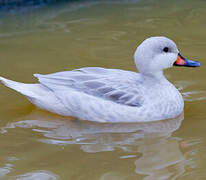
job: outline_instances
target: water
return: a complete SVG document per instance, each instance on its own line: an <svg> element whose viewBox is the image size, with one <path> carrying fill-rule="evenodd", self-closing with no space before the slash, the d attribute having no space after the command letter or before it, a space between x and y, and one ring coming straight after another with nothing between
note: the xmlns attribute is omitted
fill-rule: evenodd
<svg viewBox="0 0 206 180"><path fill-rule="evenodd" d="M44 74L87 66L98 66L110 68L118 68L135 71L133 60L133 54L137 45L147 37L158 35L168 36L176 42L182 54L188 58L201 61L202 68L179 68L175 67L166 71L166 75L181 91L185 100L185 113L176 119L146 124L102 124L78 121L73 118L65 118L42 111L34 107L22 96L0 84L0 100L1 104L0 115L0 179L5 180L55 180L59 179L64 180L72 179L79 180L129 180L206 180L206 175L205 171L206 161L205 149L206 145L205 122L206 116L205 51L206 39L205 32L206 2L201 0L184 0L180 1L158 0L127 1L121 0L107 0L105 1L75 1L58 3L27 10L12 11L7 14L2 13L0 17L0 71L2 76L22 82L37 82L32 76L33 73L40 73Z"/></svg>

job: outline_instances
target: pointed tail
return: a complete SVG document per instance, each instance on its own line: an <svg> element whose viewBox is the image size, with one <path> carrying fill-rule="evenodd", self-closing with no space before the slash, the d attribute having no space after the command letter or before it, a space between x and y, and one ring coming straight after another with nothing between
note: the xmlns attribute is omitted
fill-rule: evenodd
<svg viewBox="0 0 206 180"><path fill-rule="evenodd" d="M0 81L6 86L24 95L28 97L34 97L36 96L33 92L32 90L38 85L36 84L27 84L14 81L10 80L0 76Z"/></svg>

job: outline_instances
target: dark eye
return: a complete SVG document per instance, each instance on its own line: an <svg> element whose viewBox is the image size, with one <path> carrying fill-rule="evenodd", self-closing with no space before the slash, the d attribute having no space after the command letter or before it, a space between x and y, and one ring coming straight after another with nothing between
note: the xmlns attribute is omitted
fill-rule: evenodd
<svg viewBox="0 0 206 180"><path fill-rule="evenodd" d="M166 52L170 51L169 50L169 48L168 47L164 47L163 51Z"/></svg>

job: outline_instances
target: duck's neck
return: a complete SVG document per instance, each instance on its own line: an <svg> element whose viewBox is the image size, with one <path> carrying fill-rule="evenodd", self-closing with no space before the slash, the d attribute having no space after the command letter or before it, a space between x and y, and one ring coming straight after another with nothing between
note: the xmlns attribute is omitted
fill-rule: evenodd
<svg viewBox="0 0 206 180"><path fill-rule="evenodd" d="M160 81L165 81L166 79L163 73L163 71L156 71L158 72L147 73L143 73L142 72L143 76L148 77L152 79L154 79Z"/></svg>

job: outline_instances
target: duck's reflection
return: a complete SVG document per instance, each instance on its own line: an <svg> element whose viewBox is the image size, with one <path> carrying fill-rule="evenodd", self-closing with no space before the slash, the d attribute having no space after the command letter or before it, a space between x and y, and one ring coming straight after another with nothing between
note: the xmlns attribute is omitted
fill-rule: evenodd
<svg viewBox="0 0 206 180"><path fill-rule="evenodd" d="M142 156L135 161L135 165L136 167L135 171L139 174L148 175L144 180L168 179L170 179L172 176L174 180L175 178L184 173L184 164L185 160L183 155L181 151L180 150L179 143L177 139L169 137L167 138L162 137L160 138L153 138L145 140L142 144L138 146L138 152L142 153Z"/></svg>
<svg viewBox="0 0 206 180"><path fill-rule="evenodd" d="M177 130L180 126L184 116L182 115L175 119L161 121L148 123L135 123L131 124L126 123L118 124L106 124L94 123L77 120L70 120L56 116L54 117L48 114L39 116L39 112L38 115L32 114L26 120L20 121L10 124L2 130L6 131L9 128L20 127L27 128L31 128L35 131L42 133L45 137L39 141L46 143L63 145L70 144L79 144L84 152L90 153L108 151L112 151L118 148L122 149L125 153L125 155L119 158L134 158L135 172L140 175L146 175L145 180L168 179L169 178L175 179L184 173L185 163L185 159L183 153L181 152L180 139L171 136L173 132Z"/></svg>

